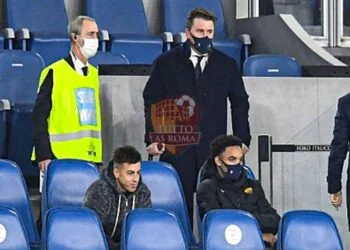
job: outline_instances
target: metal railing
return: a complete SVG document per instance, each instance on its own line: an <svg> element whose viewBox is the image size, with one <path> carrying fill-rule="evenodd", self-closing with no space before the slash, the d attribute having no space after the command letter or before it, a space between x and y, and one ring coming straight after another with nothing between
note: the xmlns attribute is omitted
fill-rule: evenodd
<svg viewBox="0 0 350 250"><path fill-rule="evenodd" d="M258 135L258 177L261 183L262 175L261 177L262 162L269 162L269 166L270 196L270 200L271 206L273 203L273 153L290 152L326 152L330 151L330 145L308 144L272 144L272 136L268 135Z"/></svg>

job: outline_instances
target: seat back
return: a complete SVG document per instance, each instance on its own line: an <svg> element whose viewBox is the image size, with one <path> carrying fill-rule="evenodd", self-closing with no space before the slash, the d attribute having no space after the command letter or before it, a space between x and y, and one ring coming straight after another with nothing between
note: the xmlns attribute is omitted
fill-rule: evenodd
<svg viewBox="0 0 350 250"><path fill-rule="evenodd" d="M239 249L248 249L261 250L265 249L261 231L259 225L254 216L244 211L227 209L220 209L218 210L212 210L206 214L203 220L203 230L202 241L203 249L210 250Z"/></svg>
<svg viewBox="0 0 350 250"><path fill-rule="evenodd" d="M7 121L9 129L7 135L7 158L18 163L22 170L24 176L38 176L38 168L34 167L30 159L33 145L32 124L31 113L35 102L40 75L44 65L42 58L37 54L28 51L6 50L0 54L0 99L5 99L9 100L11 108L7 113Z"/></svg>
<svg viewBox="0 0 350 250"><path fill-rule="evenodd" d="M129 250L146 250L151 249L174 250L187 250L188 247L184 233L180 222L173 212L157 209L135 209L127 214L123 224L121 243L122 249Z"/></svg>
<svg viewBox="0 0 350 250"><path fill-rule="evenodd" d="M7 20L8 26L17 30L23 28L28 28L32 32L37 32L56 33L67 34L68 19L67 16L64 3L64 0L6 0L6 5Z"/></svg>
<svg viewBox="0 0 350 250"><path fill-rule="evenodd" d="M149 34L145 12L142 0L127 0L129 1L121 0L86 0L86 14L94 18L97 22L100 30L106 30L112 34L140 34L147 35Z"/></svg>
<svg viewBox="0 0 350 250"><path fill-rule="evenodd" d="M61 159L59 160L53 160L49 165L44 177L41 204L42 212L42 216L44 216L48 209L63 206L82 206L86 191L91 184L99 178L99 174L96 166L89 162L81 160L71 159Z"/></svg>
<svg viewBox="0 0 350 250"><path fill-rule="evenodd" d="M201 7L206 9L210 11L216 15L217 19L215 29L215 38L227 38L227 31L223 12L221 4L219 0L179 0L175 1L171 0L164 0L164 31L169 32L176 34L180 33L185 31L186 25L186 19L189 13L192 9Z"/></svg>
<svg viewBox="0 0 350 250"><path fill-rule="evenodd" d="M35 102L39 81L40 73L44 67L44 63L41 57L37 54L31 52L14 50L4 50L0 55L0 99L6 99L10 100L11 105L24 104L30 104L32 108Z"/></svg>
<svg viewBox="0 0 350 250"><path fill-rule="evenodd" d="M342 250L343 248L339 233L335 223L331 216L326 213L321 211L305 210L297 210L295 211L290 211L284 214L280 223L278 231L279 236L277 249L282 250L302 250L313 249L324 250L328 249L337 250Z"/></svg>
<svg viewBox="0 0 350 250"><path fill-rule="evenodd" d="M54 208L49 210L45 218L42 243L44 248L42 249L55 250L74 250L78 249L91 250L103 250L108 248L104 232L99 219L95 213L90 209L79 207L63 207L59 208Z"/></svg>
<svg viewBox="0 0 350 250"><path fill-rule="evenodd" d="M261 55L255 55L248 57L244 63L243 70L243 75L246 76L273 77L301 77L301 66L294 58L282 55L275 55L263 54Z"/></svg>
<svg viewBox="0 0 350 250"><path fill-rule="evenodd" d="M39 236L34 223L33 215L28 193L26 184L23 177L21 172L17 164L8 160L0 159L0 202L1 206L5 206L15 210L21 218L23 222L26 233L28 237L29 242L33 245L38 244Z"/></svg>
<svg viewBox="0 0 350 250"><path fill-rule="evenodd" d="M168 210L174 212L179 219L184 230L187 242L192 245L196 243L195 242L190 223L182 186L178 175L176 171L172 166L168 164L163 162L147 161L142 161L142 179L144 183L148 186L151 192L152 196L152 207L162 209Z"/></svg>
<svg viewBox="0 0 350 250"><path fill-rule="evenodd" d="M30 246L27 237L22 220L19 214L13 209L6 207L0 206L0 250L29 250Z"/></svg>

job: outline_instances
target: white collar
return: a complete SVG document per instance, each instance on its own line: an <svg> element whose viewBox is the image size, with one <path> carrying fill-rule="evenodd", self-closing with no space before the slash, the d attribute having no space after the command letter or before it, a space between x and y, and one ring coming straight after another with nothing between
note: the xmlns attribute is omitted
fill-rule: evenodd
<svg viewBox="0 0 350 250"><path fill-rule="evenodd" d="M201 54L196 51L191 47L190 48L191 52L190 57L197 57L195 58L202 57L208 57L208 53L202 54Z"/></svg>
<svg viewBox="0 0 350 250"><path fill-rule="evenodd" d="M70 53L73 63L74 67L77 72L82 74L83 76L83 73L82 68L90 65L89 64L88 62L85 64L78 58L74 55L73 51L70 51Z"/></svg>

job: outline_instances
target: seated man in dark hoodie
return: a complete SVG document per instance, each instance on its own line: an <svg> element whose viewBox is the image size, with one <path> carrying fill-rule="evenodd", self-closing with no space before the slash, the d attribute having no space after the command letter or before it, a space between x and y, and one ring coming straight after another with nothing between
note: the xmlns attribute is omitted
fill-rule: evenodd
<svg viewBox="0 0 350 250"><path fill-rule="evenodd" d="M211 155L204 165L202 170L201 179L201 183L197 190L197 201L201 218L209 211L215 209L238 209L246 211L255 216L260 226L264 240L268 246L274 246L276 240L274 236L277 232L278 225L280 218L275 209L272 208L266 199L262 187L258 181L247 178L246 171L243 167L242 162L244 156L242 150L242 142L238 137L230 135L221 135L214 139L211 144Z"/></svg>
<svg viewBox="0 0 350 250"><path fill-rule="evenodd" d="M141 176L141 155L136 149L130 146L124 146L116 149L114 153L113 160L109 163L108 168L104 169L101 174L100 179L94 182L88 189L84 201L84 206L95 211L101 221L109 246L109 250L120 249L120 240L122 223L126 213L136 208L148 208L152 206L150 195L150 191L146 185L142 183Z"/></svg>

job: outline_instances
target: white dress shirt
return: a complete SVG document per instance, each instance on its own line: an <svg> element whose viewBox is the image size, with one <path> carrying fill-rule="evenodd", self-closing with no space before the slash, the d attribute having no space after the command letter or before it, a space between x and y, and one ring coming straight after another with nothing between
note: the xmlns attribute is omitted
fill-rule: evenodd
<svg viewBox="0 0 350 250"><path fill-rule="evenodd" d="M70 51L70 53L73 63L75 69L79 74L84 75L82 68L85 67L87 67L89 65L88 61L85 65L79 58L76 57L72 51Z"/></svg>
<svg viewBox="0 0 350 250"><path fill-rule="evenodd" d="M199 59L198 57L204 56L203 57L200 63L201 69L202 73L203 72L206 65L208 61L208 53L204 54L200 54L196 52L193 48L189 48L191 49L191 54L189 59L192 61L194 68L195 68L197 64Z"/></svg>

